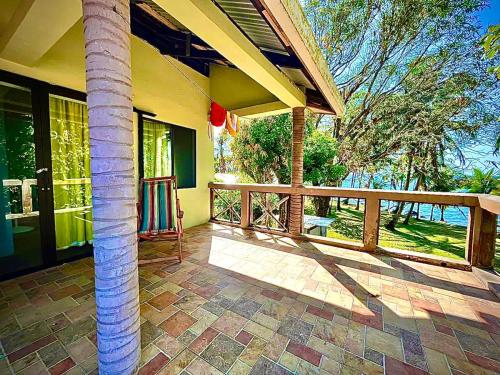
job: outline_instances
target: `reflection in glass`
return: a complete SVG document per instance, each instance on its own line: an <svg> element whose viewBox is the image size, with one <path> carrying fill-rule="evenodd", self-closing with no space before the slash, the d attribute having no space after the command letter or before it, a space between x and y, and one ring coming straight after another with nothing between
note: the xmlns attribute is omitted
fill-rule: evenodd
<svg viewBox="0 0 500 375"><path fill-rule="evenodd" d="M0 82L0 275L4 275L41 265L43 261L41 252L37 181L35 173L36 168L35 155L34 130L31 101L31 92L23 88Z"/></svg>
<svg viewBox="0 0 500 375"><path fill-rule="evenodd" d="M144 119L143 124L143 147L144 169L144 178L171 176L172 172L171 143L171 130L169 125L160 122L147 119Z"/></svg>
<svg viewBox="0 0 500 375"><path fill-rule="evenodd" d="M50 121L54 203L56 242L57 251L72 247L81 247L92 242L92 211L90 173L90 153L88 119L87 107L84 103L50 95Z"/></svg>

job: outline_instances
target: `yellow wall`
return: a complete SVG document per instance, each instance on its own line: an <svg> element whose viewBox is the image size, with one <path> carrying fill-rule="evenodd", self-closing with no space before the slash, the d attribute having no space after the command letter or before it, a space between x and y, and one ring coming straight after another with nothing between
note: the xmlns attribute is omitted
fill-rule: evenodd
<svg viewBox="0 0 500 375"><path fill-rule="evenodd" d="M198 84L206 93L210 93L210 79L173 60L168 61L152 47L136 37L132 37L132 65L133 99L134 107L157 114L156 119L182 126L196 129L197 153L197 188L179 190L182 208L185 212L184 225L188 227L206 222L209 218L209 196L208 183L212 180L214 171L213 162L213 145L208 136L207 127L207 115L209 108L209 100L173 66L174 65ZM85 92L84 46L83 41L83 26L81 20L73 27L33 67L28 67L0 59L0 69L48 82L57 85ZM137 151L137 129L135 129L136 143L135 147L136 167L138 166ZM137 127L137 116L134 114L134 123Z"/></svg>

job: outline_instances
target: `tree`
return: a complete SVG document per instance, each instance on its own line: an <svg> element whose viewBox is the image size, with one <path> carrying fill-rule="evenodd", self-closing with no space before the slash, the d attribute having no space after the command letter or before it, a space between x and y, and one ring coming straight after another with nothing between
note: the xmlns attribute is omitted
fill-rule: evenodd
<svg viewBox="0 0 500 375"><path fill-rule="evenodd" d="M338 186L342 179L342 177L345 173L345 167L338 164L337 159L337 143L329 131L311 130L306 133L304 144L304 181L310 182L314 186ZM327 216L330 205L331 197L313 197L313 203L315 207L316 214L319 216Z"/></svg>
<svg viewBox="0 0 500 375"><path fill-rule="evenodd" d="M438 2L427 0L381 0L373 2L357 2L353 0L305 0L304 5L314 32L321 45L331 70L346 102L346 115L341 119L332 119L334 136L339 144L339 162L347 166L347 173L360 170L376 161L401 152L407 138L417 136L412 131L416 121L406 121L412 118L415 111L422 113L428 108L419 106L425 96L435 97L441 84L452 77L457 84L462 76L469 85L468 89L447 104L449 117L472 129L476 125L475 132L468 133L468 138L456 131L437 133L442 137L458 140L457 145L472 141L479 128L499 129L497 118L491 115L498 112L499 84L487 72L492 63L481 60L481 52L478 47L478 30L474 18L474 12L483 6L482 0L442 0ZM438 122L428 122L426 126L439 126ZM481 137L486 140L492 137Z"/></svg>
<svg viewBox="0 0 500 375"><path fill-rule="evenodd" d="M215 169L216 173L227 173L232 170L231 162L230 157L226 154L226 150L227 144L229 140L229 134L224 128L216 138L215 143L216 148L215 149Z"/></svg>
<svg viewBox="0 0 500 375"><path fill-rule="evenodd" d="M241 172L252 178L257 183L272 183L276 180L281 184L290 184L290 168L292 123L290 114L280 115L256 119L249 123L242 125L238 134L232 140L230 145L235 163Z"/></svg>
<svg viewBox="0 0 500 375"><path fill-rule="evenodd" d="M465 186L470 193L489 194L500 195L500 179L494 176L494 170L490 169L489 171L483 172L478 168L474 168L472 176L466 179Z"/></svg>
<svg viewBox="0 0 500 375"><path fill-rule="evenodd" d="M488 30L481 40L481 43L483 47L486 58L490 59L494 59L498 55L500 55L500 24L488 26ZM500 63L498 65L491 67L490 71L494 74L500 79Z"/></svg>
<svg viewBox="0 0 500 375"><path fill-rule="evenodd" d="M272 183L277 180L280 184L290 184L291 168L291 156L292 140L291 136L292 122L290 114L283 114L276 116L258 119L242 126L239 133L230 143L235 162L243 173L249 176L257 183ZM338 164L337 153L337 144L330 131L316 129L313 116L309 115L306 119L306 125L304 145L304 181L315 186L336 186L340 183L345 172L345 167ZM317 215L325 217L328 213L330 198L317 197L313 199Z"/></svg>
<svg viewBox="0 0 500 375"><path fill-rule="evenodd" d="M130 59L130 6L128 0L83 0L83 16L85 40L86 78L89 119L93 213L96 310L99 372L103 374L131 374L136 372L140 358L140 331L137 236L137 220L133 144L133 116Z"/></svg>

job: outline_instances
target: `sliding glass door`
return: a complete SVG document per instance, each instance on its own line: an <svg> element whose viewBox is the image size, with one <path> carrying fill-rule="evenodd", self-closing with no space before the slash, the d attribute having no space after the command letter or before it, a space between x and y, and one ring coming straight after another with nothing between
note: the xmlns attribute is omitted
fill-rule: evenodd
<svg viewBox="0 0 500 375"><path fill-rule="evenodd" d="M42 235L39 201L41 190L39 186L39 180L43 180L43 169L37 170L37 166L35 138L35 128L32 104L32 94L30 89L0 82L0 277L21 272L25 270L42 266L44 262L43 248L41 239Z"/></svg>
<svg viewBox="0 0 500 375"><path fill-rule="evenodd" d="M38 81L0 71L0 280L54 265L80 257L91 255L93 235L92 226L92 208L90 174L90 153L88 117L84 94L54 86Z"/></svg>

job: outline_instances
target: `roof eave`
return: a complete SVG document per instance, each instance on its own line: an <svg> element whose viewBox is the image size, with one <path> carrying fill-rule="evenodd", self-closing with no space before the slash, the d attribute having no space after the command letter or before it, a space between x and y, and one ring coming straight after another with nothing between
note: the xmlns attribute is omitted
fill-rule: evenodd
<svg viewBox="0 0 500 375"><path fill-rule="evenodd" d="M345 110L345 105L328 67L328 65L315 39L309 24L301 6L298 0L259 0L265 10L264 16L270 18L270 24L281 37L288 46L293 49L295 53L310 75L328 103L335 112L338 117L343 117Z"/></svg>

